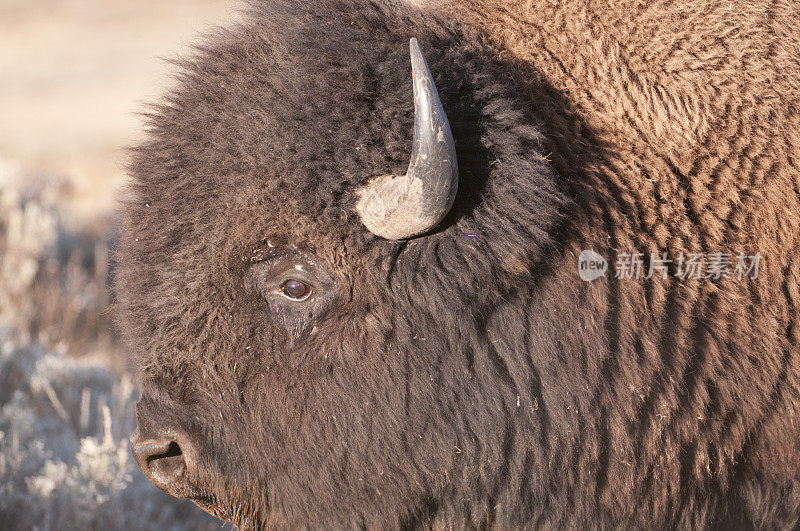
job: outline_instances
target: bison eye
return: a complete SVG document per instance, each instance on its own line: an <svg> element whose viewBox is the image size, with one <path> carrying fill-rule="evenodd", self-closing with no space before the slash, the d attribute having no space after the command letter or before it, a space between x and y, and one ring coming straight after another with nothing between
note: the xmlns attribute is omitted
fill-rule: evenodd
<svg viewBox="0 0 800 531"><path fill-rule="evenodd" d="M251 264L244 275L244 290L251 295L257 295L261 300L249 297L242 299L247 306L266 310L278 326L285 328L291 341L301 338L305 332L317 325L335 300L338 292L335 279L331 273L316 256L293 248L289 249L277 247L266 251L261 260Z"/></svg>
<svg viewBox="0 0 800 531"><path fill-rule="evenodd" d="M281 287L280 291L283 296L294 301L305 301L310 295L312 290L310 285L298 280L291 279L286 281L285 281Z"/></svg>

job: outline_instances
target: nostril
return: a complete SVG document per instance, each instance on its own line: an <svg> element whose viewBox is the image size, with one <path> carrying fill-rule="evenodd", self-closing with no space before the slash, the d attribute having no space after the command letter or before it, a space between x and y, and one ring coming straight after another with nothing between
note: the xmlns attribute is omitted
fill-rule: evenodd
<svg viewBox="0 0 800 531"><path fill-rule="evenodd" d="M175 441L170 442L165 452L158 454L153 455L147 458L148 462L159 459L166 459L183 455L179 445Z"/></svg>
<svg viewBox="0 0 800 531"><path fill-rule="evenodd" d="M151 472L151 480L159 487L173 494L176 492L176 488L184 477L186 468L185 459L178 444L172 441L165 451L161 453L153 455L147 458L147 462Z"/></svg>
<svg viewBox="0 0 800 531"><path fill-rule="evenodd" d="M138 464L145 474L157 487L174 496L179 497L185 496L186 484L185 478L186 474L186 459L180 445L174 440L149 440L141 442L132 442L131 446L132 452Z"/></svg>

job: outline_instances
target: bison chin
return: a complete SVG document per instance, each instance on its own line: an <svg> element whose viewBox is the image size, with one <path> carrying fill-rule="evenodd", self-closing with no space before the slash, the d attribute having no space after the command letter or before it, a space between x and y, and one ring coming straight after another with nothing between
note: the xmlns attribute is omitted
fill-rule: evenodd
<svg viewBox="0 0 800 531"><path fill-rule="evenodd" d="M189 479L189 486L186 497L196 505L214 517L231 522L240 530L260 529L278 527L286 527L286 523L276 516L271 509L268 500L267 487L251 478L222 473L211 461L202 460L198 469ZM240 467L239 474L247 475L248 467Z"/></svg>
<svg viewBox="0 0 800 531"><path fill-rule="evenodd" d="M222 502L219 497L213 494L207 495L201 493L203 489L198 489L196 496L188 498L196 505L212 516L232 523L240 530L261 529L266 526L267 517L264 508L255 509L251 507L251 503L246 503L231 504L226 502ZM246 494L238 494L237 498L241 500L248 500L257 499L253 497L248 498Z"/></svg>

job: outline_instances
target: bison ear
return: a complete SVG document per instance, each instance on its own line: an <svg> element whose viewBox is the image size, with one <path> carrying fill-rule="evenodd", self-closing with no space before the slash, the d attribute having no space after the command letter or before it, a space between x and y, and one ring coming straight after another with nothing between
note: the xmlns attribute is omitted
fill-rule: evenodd
<svg viewBox="0 0 800 531"><path fill-rule="evenodd" d="M359 197L356 208L364 225L373 234L391 240L407 239L424 233L436 227L448 213L454 201L458 185L458 172L456 154L452 133L432 77L416 39L412 37L410 44L415 115L413 144L410 163L406 174L402 176L386 175L374 178L370 183L358 191Z"/></svg>

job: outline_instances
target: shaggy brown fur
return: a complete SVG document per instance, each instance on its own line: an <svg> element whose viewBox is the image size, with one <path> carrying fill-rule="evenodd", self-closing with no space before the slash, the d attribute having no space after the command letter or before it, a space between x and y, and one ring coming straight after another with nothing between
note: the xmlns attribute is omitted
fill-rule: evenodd
<svg viewBox="0 0 800 531"><path fill-rule="evenodd" d="M142 416L191 433L203 462L191 479L189 495L240 525L353 527L444 526L605 527L797 526L800 521L800 132L800 11L794 3L752 1L660 2L470 2L419 7L353 0L255 2L248 23L218 35L181 69L180 85L153 113L149 138L135 153L117 269L119 324L143 373ZM451 122L462 179L453 212L436 232L408 242L384 241L368 233L354 213L355 190L376 174L403 173L409 157L413 117L407 42L419 38ZM614 262L620 253L759 252L764 256L759 279L601 279L587 284L579 278L575 260L582 249L594 249ZM271 260L314 261L329 299L303 314L269 302L251 285Z"/></svg>

